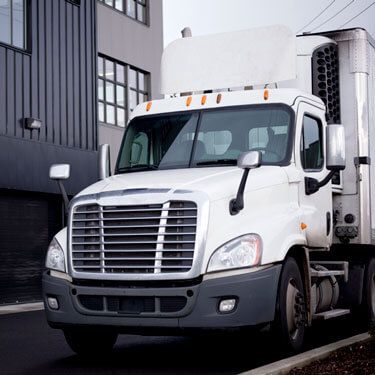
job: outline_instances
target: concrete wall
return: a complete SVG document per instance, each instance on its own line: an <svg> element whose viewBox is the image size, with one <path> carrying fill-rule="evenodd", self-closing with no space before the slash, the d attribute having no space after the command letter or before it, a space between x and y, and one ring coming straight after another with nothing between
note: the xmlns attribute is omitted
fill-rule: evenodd
<svg viewBox="0 0 375 375"><path fill-rule="evenodd" d="M163 31L162 0L149 0L149 26L136 21L122 13L115 10L98 2L97 8L98 20L98 53L102 54L150 73L151 77L150 89L152 98L160 98L160 64L163 47ZM99 144L108 143L111 147L112 168L114 167L121 141L124 129L109 125L99 125Z"/></svg>

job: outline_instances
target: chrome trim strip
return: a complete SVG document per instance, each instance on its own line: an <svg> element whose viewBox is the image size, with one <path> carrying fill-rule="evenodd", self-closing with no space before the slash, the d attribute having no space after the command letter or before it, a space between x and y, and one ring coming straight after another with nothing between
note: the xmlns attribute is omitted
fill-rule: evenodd
<svg viewBox="0 0 375 375"><path fill-rule="evenodd" d="M360 72L354 72L355 80L357 120L358 128L358 145L359 157L369 157L369 125L368 102L368 74ZM361 244L371 244L372 241L371 236L371 204L370 181L370 166L368 165L362 164L357 167L358 173L359 195L359 209L360 214L359 223L359 236Z"/></svg>
<svg viewBox="0 0 375 375"><path fill-rule="evenodd" d="M163 255L164 242L165 236L165 226L161 226L167 224L167 222L168 214L170 206L170 202L168 202L163 205L163 210L161 216L160 223L157 240L157 245L156 249L157 249L155 256L155 266L154 273L156 274L161 273L161 268L162 262L160 259Z"/></svg>

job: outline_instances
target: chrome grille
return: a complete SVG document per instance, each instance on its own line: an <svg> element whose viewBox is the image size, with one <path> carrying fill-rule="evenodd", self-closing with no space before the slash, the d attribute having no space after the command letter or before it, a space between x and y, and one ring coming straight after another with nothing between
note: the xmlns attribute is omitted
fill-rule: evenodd
<svg viewBox="0 0 375 375"><path fill-rule="evenodd" d="M197 207L194 202L182 201L171 201L164 204L125 206L102 206L95 204L77 206L73 209L71 243L73 268L77 272L104 273L133 273L166 273L187 272L192 268L196 235L197 213Z"/></svg>

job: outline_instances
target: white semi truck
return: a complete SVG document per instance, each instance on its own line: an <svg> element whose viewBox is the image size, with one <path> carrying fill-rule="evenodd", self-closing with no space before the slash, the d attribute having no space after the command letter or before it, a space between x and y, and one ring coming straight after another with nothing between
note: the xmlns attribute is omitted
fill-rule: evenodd
<svg viewBox="0 0 375 375"><path fill-rule="evenodd" d="M204 330L228 330L270 325L289 349L300 350L303 344L306 328L317 320L334 318L354 312L372 320L375 315L375 255L374 208L375 98L375 43L364 29L342 30L296 37L284 26L275 26L227 34L182 38L172 43L164 52L162 64L162 92L166 98L141 104L135 109L127 126L114 173L110 174L108 145L100 148L100 180L74 197L68 205L68 227L57 233L48 250L43 283L45 308L49 325L63 330L68 343L80 355L112 349L119 333L156 334L160 335L181 334ZM69 165L53 165L49 176L60 183L69 176Z"/></svg>

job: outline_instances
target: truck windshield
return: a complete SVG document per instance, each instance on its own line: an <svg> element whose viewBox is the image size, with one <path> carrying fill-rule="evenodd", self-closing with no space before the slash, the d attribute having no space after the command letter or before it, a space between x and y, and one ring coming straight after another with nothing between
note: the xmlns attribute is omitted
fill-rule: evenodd
<svg viewBox="0 0 375 375"><path fill-rule="evenodd" d="M258 150L262 152L262 164L269 165L285 165L289 163L291 154L291 138L293 122L293 113L289 106L281 105L260 105L234 109L224 109L145 116L133 119L129 124L124 136L117 163L116 173L122 173L158 169L167 169L212 166L221 166L236 165L237 159L240 154L247 151Z"/></svg>

